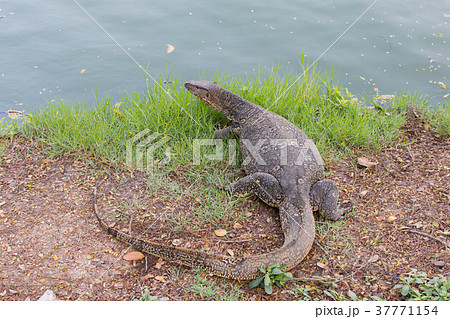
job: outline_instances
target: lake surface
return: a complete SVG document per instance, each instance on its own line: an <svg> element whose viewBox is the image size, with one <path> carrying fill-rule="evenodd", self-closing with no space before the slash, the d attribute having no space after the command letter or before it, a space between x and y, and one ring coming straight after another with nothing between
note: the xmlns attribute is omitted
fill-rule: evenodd
<svg viewBox="0 0 450 319"><path fill-rule="evenodd" d="M243 76L250 75L260 67L264 70L279 65L281 71L293 70L301 74L301 57L302 51L312 61L320 57L317 63L320 70L334 72L336 81L358 96L368 93L391 94L406 92L417 92L429 98L433 104L450 99L450 48L449 43L450 1L380 0L376 2L359 0L327 1L275 1L237 0L215 1L156 1L142 0L126 1L50 0L36 1L14 0L0 2L0 110L38 108L45 106L50 101L61 99L68 102L82 101L94 105L96 93L99 97L109 95L118 100L123 92L146 89L146 81L136 62L145 67L151 76L169 81L176 77L186 80L213 77L216 72ZM369 10L352 26L356 19L372 4ZM108 32L124 49L127 55L104 30ZM104 31L92 19L98 20ZM168 53L168 43L173 51Z"/></svg>

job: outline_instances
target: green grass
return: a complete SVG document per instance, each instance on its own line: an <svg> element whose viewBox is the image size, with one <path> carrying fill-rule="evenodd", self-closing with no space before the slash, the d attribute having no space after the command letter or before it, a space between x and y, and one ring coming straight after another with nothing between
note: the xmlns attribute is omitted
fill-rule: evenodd
<svg viewBox="0 0 450 319"><path fill-rule="evenodd" d="M171 300L167 297L161 297L161 298L157 296L150 295L150 294L147 288L143 293L141 298L133 300L136 301L166 301Z"/></svg>
<svg viewBox="0 0 450 319"><path fill-rule="evenodd" d="M316 242L321 248L323 250L322 255L320 262L327 264L331 262L339 263L339 259L335 261L333 256L348 256L354 254L354 248L351 241L348 237L346 227L342 220L335 221L321 217L321 221L316 222L316 227L317 237Z"/></svg>
<svg viewBox="0 0 450 319"><path fill-rule="evenodd" d="M291 290L291 292L298 300L311 301L321 301L325 300L338 301L349 301L366 300L364 299L360 299L353 291L349 290L346 291L335 282L337 280L328 280L325 278L317 277L313 279L322 280L324 282L318 282L314 285L296 285L294 289Z"/></svg>
<svg viewBox="0 0 450 319"><path fill-rule="evenodd" d="M425 101L419 104L417 108L423 120L430 125L431 129L437 134L448 138L450 135L450 102L443 102L439 103L436 107L432 107Z"/></svg>
<svg viewBox="0 0 450 319"><path fill-rule="evenodd" d="M214 279L209 279L206 277L201 277L204 271L200 269L196 269L196 273L193 284L190 286L189 290L193 293L195 298L197 299L213 301L237 301L244 300L244 292L240 290L241 286L239 284L235 285L231 283L223 282L222 280Z"/></svg>
<svg viewBox="0 0 450 319"><path fill-rule="evenodd" d="M148 88L147 92L140 94L133 92L123 96L120 102L113 104L109 98L99 99L95 109L80 103L69 105L63 102L49 104L47 108L33 111L21 129L27 137L38 137L51 146L53 154L81 151L91 156L95 156L114 164L124 163L126 156L126 141L145 129L149 129L150 134L156 132L171 139L165 146L170 146L171 161L167 166L192 165L193 139L214 138L214 126L226 124L226 118L204 104L186 90L181 82L177 80L169 85L159 83L164 89L156 85ZM358 101L345 89L333 84L332 76L319 74L313 70L297 81L297 74L287 74L281 77L276 69L264 77L260 72L245 80L241 78L222 76L215 79L223 86L251 101L282 115L295 124L314 140L324 157L346 154L352 149L379 149L395 140L400 134L399 128L405 123L404 113L410 100L395 99L391 106L392 111L388 113L373 111L364 106L364 101ZM215 163L203 160L199 167L217 165L221 169L226 167L226 161ZM156 156L164 157L162 148ZM271 104L279 97L275 106Z"/></svg>
<svg viewBox="0 0 450 319"><path fill-rule="evenodd" d="M231 222L234 223L244 217L244 212L235 208L247 200L246 197L236 197L229 194L212 186L208 186L208 183L219 182L221 181L214 177L225 174L213 168L209 170L196 170L196 176L192 171L182 172L177 172L177 177L172 178L168 172L164 171L155 172L151 177L146 179L150 197L151 196L170 201L175 201L179 199L183 201L188 202L188 206L193 204L197 205L191 210L185 206L172 210L168 210L165 214L165 223L175 232L188 229L193 230L198 230L204 228L206 224L210 224L220 227L224 227Z"/></svg>
<svg viewBox="0 0 450 319"><path fill-rule="evenodd" d="M2 117L1 119L0 117L0 137L11 137L18 133L20 125L20 121L13 120L9 122L6 119L6 117Z"/></svg>

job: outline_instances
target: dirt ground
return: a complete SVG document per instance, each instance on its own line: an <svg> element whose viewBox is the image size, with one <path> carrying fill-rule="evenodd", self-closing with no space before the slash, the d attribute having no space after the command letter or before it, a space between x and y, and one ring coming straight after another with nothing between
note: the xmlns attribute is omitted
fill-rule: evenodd
<svg viewBox="0 0 450 319"><path fill-rule="evenodd" d="M261 203L252 205L256 198L251 197L238 208L246 213L244 219L226 225L228 236L218 237L214 234L215 226L210 224L202 229L187 228L176 231L168 225L167 212L180 212L189 218L201 203L201 199L168 194L149 195L146 177L139 173L117 172L107 165L92 160L80 154L48 159L40 144L17 137L8 143L0 159L0 300L36 300L48 289L52 290L59 300L131 300L141 297L146 288L152 295L177 300L202 300L202 296L191 291L196 274L194 270L150 257L134 263L121 258L130 248L118 243L100 230L92 214L92 197L95 181L99 181L99 207L101 215L117 228L165 244L225 254L256 254L274 249L282 243L282 237L277 211ZM411 114L405 127L402 139L395 145L378 153L358 154L377 164L368 169L357 165L357 158L347 158L327 164L327 175L339 185L342 206L355 203L350 218L344 220L340 231L328 225L322 217L316 216L317 225L323 229L317 233L315 244L305 260L293 270L294 279L281 288L275 288L272 295L267 295L260 289L249 289L244 281L241 286L245 300L292 300L297 298L290 291L296 287L319 287L321 282L306 280L314 276L339 279L337 290L345 292L350 289L361 298L375 295L390 300L401 300L401 295L393 287L398 281L398 277L413 267L432 275L450 273L449 237L444 234L450 227L450 141L433 135L425 124ZM237 282L202 274L210 281L215 280L217 285ZM170 176L183 186L183 170Z"/></svg>

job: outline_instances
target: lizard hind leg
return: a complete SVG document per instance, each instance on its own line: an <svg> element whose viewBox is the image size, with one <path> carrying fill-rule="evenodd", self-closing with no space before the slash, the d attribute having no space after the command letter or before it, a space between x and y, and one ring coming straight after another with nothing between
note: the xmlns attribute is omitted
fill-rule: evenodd
<svg viewBox="0 0 450 319"><path fill-rule="evenodd" d="M338 208L338 190L336 186L332 180L325 179L315 183L311 188L310 195L310 199L313 210L319 210L322 215L327 218L333 220L337 220L341 218L344 212L344 210Z"/></svg>

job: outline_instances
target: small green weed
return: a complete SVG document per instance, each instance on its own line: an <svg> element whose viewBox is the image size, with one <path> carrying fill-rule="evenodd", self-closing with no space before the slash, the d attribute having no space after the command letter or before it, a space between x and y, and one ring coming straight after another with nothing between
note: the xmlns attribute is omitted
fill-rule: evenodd
<svg viewBox="0 0 450 319"><path fill-rule="evenodd" d="M316 286L310 285L306 285L298 286L291 291L295 296L301 300L310 301L320 301L324 300L343 301L365 301L370 300L365 297L361 298L354 292L352 290L344 291L337 289L339 288L338 281L332 278L326 278L319 276L315 276L311 279L319 284L320 288ZM371 299L374 300L382 301L383 299L377 296L371 296Z"/></svg>
<svg viewBox="0 0 450 319"><path fill-rule="evenodd" d="M302 300L309 301L329 300L338 301L345 301L349 300L348 296L343 293L344 292L337 291L338 285L334 280L329 281L324 281L323 288L319 288L315 286L307 285L301 286L303 287L298 287L293 291L296 296L297 297ZM358 300L356 294L349 289L349 295L351 298L351 300ZM316 279L321 279L321 277L313 277Z"/></svg>
<svg viewBox="0 0 450 319"><path fill-rule="evenodd" d="M2 162L2 158L4 154L5 150L8 145L6 140L1 139L0 142L0 163Z"/></svg>
<svg viewBox="0 0 450 319"><path fill-rule="evenodd" d="M10 123L3 118L0 118L0 137L4 137L8 136L10 137L16 135L19 130L20 124L21 122L14 120L10 121Z"/></svg>
<svg viewBox="0 0 450 319"><path fill-rule="evenodd" d="M173 266L167 270L167 281L172 283L176 283L180 276L182 272L182 267L180 266Z"/></svg>
<svg viewBox="0 0 450 319"><path fill-rule="evenodd" d="M284 284L286 282L292 279L292 274L283 270L287 265L281 265L278 263L269 266L265 269L261 268L259 271L265 275L254 280L249 283L249 288L254 288L258 286L264 289L267 294L272 294L273 290L273 284L274 284L281 288Z"/></svg>
<svg viewBox="0 0 450 319"><path fill-rule="evenodd" d="M439 301L450 300L450 284L444 276L439 275L430 279L425 272L418 271L417 269L411 268L411 271L400 277L400 283L394 286L394 289L399 289L402 296L403 296L409 300L434 301Z"/></svg>
<svg viewBox="0 0 450 319"><path fill-rule="evenodd" d="M167 297L161 297L150 295L148 289L146 289L143 294L141 298L133 300L136 301L167 301L170 299Z"/></svg>

